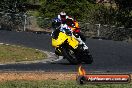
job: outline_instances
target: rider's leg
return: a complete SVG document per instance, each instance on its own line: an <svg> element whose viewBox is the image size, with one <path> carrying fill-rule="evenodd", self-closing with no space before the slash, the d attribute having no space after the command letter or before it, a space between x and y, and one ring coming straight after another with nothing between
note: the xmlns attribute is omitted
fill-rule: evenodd
<svg viewBox="0 0 132 88"><path fill-rule="evenodd" d="M88 48L84 42L81 38L79 34L78 33L74 33L75 38L78 40L80 45L83 45L84 50L88 49Z"/></svg>

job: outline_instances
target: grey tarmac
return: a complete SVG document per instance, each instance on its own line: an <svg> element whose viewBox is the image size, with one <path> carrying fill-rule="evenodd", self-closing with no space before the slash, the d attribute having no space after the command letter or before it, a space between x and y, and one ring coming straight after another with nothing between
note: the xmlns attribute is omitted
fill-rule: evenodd
<svg viewBox="0 0 132 88"><path fill-rule="evenodd" d="M88 72L107 72L120 73L132 72L132 43L123 42L119 41L106 40L88 39L87 40L86 44L87 44L91 53L93 57L94 61L92 64L82 64L82 65L86 70ZM54 49L51 45L51 39L50 34L37 34L29 32L20 32L6 31L0 30L0 43L4 43L11 44L20 45L28 47L34 48L45 51L54 53ZM41 62L25 64L21 63L11 64L0 65L0 71L36 71L55 72L76 72L78 68L79 65L70 65L66 60L62 59L57 60L57 58L51 58L56 60L54 61L49 61L45 63L43 61Z"/></svg>

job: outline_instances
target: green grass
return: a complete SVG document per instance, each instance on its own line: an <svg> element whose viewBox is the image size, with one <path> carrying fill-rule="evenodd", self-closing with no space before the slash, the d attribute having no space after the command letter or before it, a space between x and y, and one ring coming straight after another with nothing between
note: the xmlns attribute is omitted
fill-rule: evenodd
<svg viewBox="0 0 132 88"><path fill-rule="evenodd" d="M50 80L47 80L43 81L8 81L0 83L0 88L132 88L132 84L131 83L129 84L91 84L79 85L75 82L77 81L68 81L64 80L66 81L62 80L64 81Z"/></svg>
<svg viewBox="0 0 132 88"><path fill-rule="evenodd" d="M13 62L28 61L36 60L40 60L45 58L48 56L46 54L42 52L35 49L24 47L22 47L14 45L0 45L0 63Z"/></svg>

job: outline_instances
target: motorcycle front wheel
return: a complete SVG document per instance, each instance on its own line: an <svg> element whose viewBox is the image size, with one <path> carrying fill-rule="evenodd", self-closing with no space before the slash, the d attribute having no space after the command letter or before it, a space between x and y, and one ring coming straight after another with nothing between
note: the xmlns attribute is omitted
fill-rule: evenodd
<svg viewBox="0 0 132 88"><path fill-rule="evenodd" d="M76 64L80 64L81 62L80 60L79 62L79 58L78 60L75 52L73 49L67 49L63 48L62 51L62 52L64 56L70 63L75 65Z"/></svg>

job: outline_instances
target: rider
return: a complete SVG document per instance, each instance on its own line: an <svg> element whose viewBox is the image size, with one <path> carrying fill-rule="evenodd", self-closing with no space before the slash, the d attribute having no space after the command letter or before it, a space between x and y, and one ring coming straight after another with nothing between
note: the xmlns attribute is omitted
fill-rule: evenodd
<svg viewBox="0 0 132 88"><path fill-rule="evenodd" d="M84 42L86 40L84 36L81 34L80 29L80 28L77 21L72 18L68 16L67 16L65 12L61 12L58 16L58 17L53 19L52 22L52 26L53 30L52 33L52 37L57 38L58 35L60 31L64 31L60 29L66 28L67 29L68 29L73 32L73 35L75 32L75 37L79 39L80 39L80 40L81 42L81 38ZM59 54L57 49L55 49L55 51L56 55L60 56L60 54ZM75 29L79 29L79 31L77 32L73 30ZM80 38L79 37L80 35Z"/></svg>
<svg viewBox="0 0 132 88"><path fill-rule="evenodd" d="M78 22L74 19L71 17L67 15L66 14L64 11L61 12L60 13L57 17L57 18L54 19L58 21L58 23L55 23L57 21L55 21L51 23L55 25L56 24L57 24L58 28L57 26L58 29L66 25L68 25L68 26L71 30L71 32L72 30L76 37L77 37L81 36L79 37L84 41L86 41L86 39L84 35L80 32L80 28ZM53 26L53 25L52 24L52 26Z"/></svg>
<svg viewBox="0 0 132 88"><path fill-rule="evenodd" d="M65 12L63 11L61 12L60 13L57 17L52 20L52 26L53 30L52 31L52 35L57 35L60 30L62 31L61 28L62 30L64 26L64 29L66 27L68 27L66 28L70 30L70 28L66 25L67 19L72 19L73 20L71 17L67 16ZM54 33L53 34L53 32L54 32Z"/></svg>
<svg viewBox="0 0 132 88"><path fill-rule="evenodd" d="M70 19L69 18L73 20L74 19L67 15L66 14L63 10L62 12L60 12L59 16L58 14L58 19L60 19L63 25L64 24L66 23L66 19Z"/></svg>

